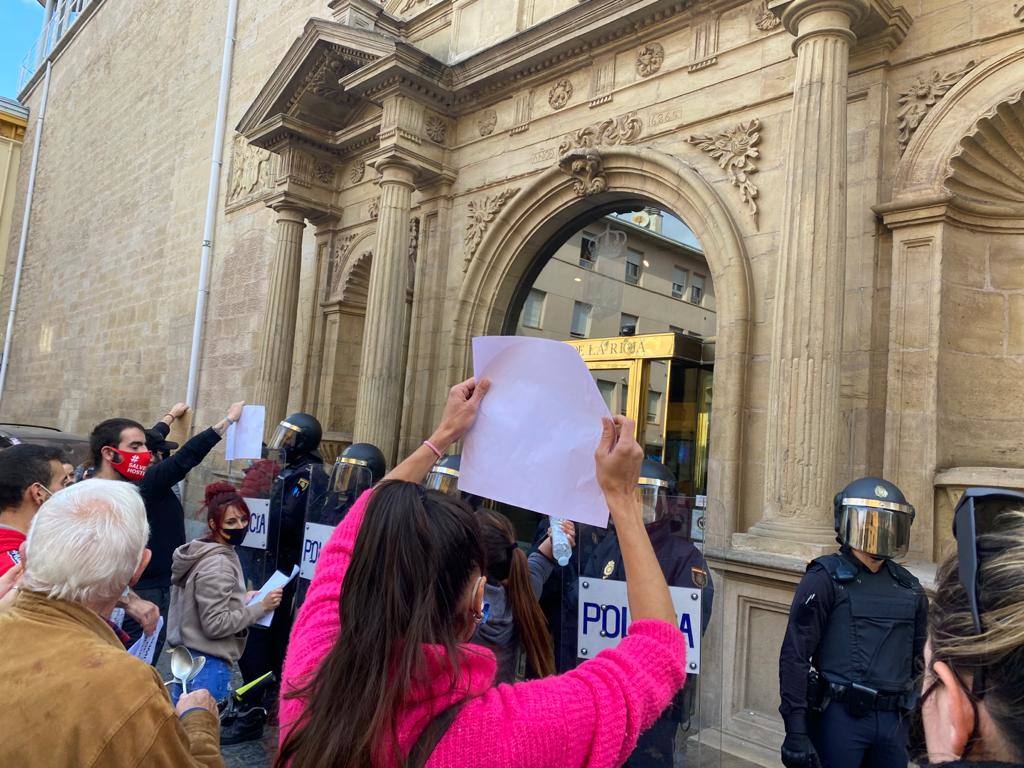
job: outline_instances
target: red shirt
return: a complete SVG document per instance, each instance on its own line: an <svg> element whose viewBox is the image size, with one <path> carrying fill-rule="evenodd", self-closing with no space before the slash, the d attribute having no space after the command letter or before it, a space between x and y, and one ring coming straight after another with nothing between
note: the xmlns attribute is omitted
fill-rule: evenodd
<svg viewBox="0 0 1024 768"><path fill-rule="evenodd" d="M26 535L15 529L0 525L0 576L21 562L19 550L20 546L26 539Z"/></svg>

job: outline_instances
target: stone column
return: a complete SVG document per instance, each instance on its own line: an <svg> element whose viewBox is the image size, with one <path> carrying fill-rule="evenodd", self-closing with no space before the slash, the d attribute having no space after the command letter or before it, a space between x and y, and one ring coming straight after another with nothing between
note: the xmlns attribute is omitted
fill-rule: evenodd
<svg viewBox="0 0 1024 768"><path fill-rule="evenodd" d="M795 37L794 50L797 56L789 134L783 228L776 281L774 331L769 386L764 517L738 544L751 537L772 539L769 549L805 557L833 544L832 498L846 478L837 477L836 454L842 424L839 399L845 271L847 199L847 84L849 49L856 38L851 28L868 14L867 0L795 0L771 6L781 11L784 24Z"/></svg>
<svg viewBox="0 0 1024 768"><path fill-rule="evenodd" d="M256 384L253 401L266 407L266 434L270 436L279 421L285 417L290 387L300 282L302 237L305 225L303 210L283 205L277 209L278 238L276 251L271 266Z"/></svg>
<svg viewBox="0 0 1024 768"><path fill-rule="evenodd" d="M408 260L410 213L415 170L407 164L389 158L377 163L381 175L377 236L369 283L354 431L355 442L370 442L381 449L390 465L394 463L401 420L406 359Z"/></svg>

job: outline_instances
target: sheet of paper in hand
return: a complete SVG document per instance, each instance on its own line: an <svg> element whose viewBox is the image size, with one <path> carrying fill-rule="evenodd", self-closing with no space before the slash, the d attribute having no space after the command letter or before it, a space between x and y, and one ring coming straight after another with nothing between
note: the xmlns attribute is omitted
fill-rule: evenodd
<svg viewBox="0 0 1024 768"><path fill-rule="evenodd" d="M275 589L282 589L299 575L299 566L295 564L290 575L286 575L280 571L275 571L268 579L258 592L248 601L247 605L251 605L257 602L262 601L269 592ZM271 611L262 617L256 622L260 626L269 627L272 622L275 611Z"/></svg>
<svg viewBox="0 0 1024 768"><path fill-rule="evenodd" d="M152 665L154 657L155 648L157 640L165 622L164 617L160 615L156 629L152 635L143 635L127 650L130 654L140 659L147 664Z"/></svg>
<svg viewBox="0 0 1024 768"><path fill-rule="evenodd" d="M590 373L575 348L561 342L530 337L480 337L473 339L474 373L477 379L488 378L493 382L472 429L465 438L459 478L460 490L544 514L602 527L607 526L608 509L596 480L594 454L601 432L601 418L610 414Z"/></svg>

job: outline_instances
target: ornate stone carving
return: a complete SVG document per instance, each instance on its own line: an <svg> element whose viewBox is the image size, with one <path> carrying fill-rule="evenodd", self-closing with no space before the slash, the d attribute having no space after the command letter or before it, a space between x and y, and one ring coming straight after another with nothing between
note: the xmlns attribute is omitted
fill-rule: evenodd
<svg viewBox="0 0 1024 768"><path fill-rule="evenodd" d="M533 90L531 89L517 93L514 99L514 113L513 126L510 131L510 135L514 135L528 130L532 117Z"/></svg>
<svg viewBox="0 0 1024 768"><path fill-rule="evenodd" d="M409 239L409 249L408 251L410 260L414 261L417 257L420 231L420 219L416 217L410 220Z"/></svg>
<svg viewBox="0 0 1024 768"><path fill-rule="evenodd" d="M237 207L259 199L270 190L276 175L277 156L250 144L241 134L237 134L233 140L232 156L226 205Z"/></svg>
<svg viewBox="0 0 1024 768"><path fill-rule="evenodd" d="M573 178L573 189L579 196L590 196L605 191L607 187L607 181L604 174L603 161L598 150L591 147L580 147L570 150L562 155L559 161L559 168Z"/></svg>
<svg viewBox="0 0 1024 768"><path fill-rule="evenodd" d="M559 110L566 106L572 96L574 91L574 87L571 81L567 78L562 78L556 82L549 91L548 100L550 106L555 110Z"/></svg>
<svg viewBox="0 0 1024 768"><path fill-rule="evenodd" d="M959 208L993 217L1024 219L1024 92L1001 103L980 118L962 139L950 160L945 184Z"/></svg>
<svg viewBox="0 0 1024 768"><path fill-rule="evenodd" d="M897 116L899 150L901 154L906 150L912 136L934 105L961 79L978 63L972 59L963 67L944 75L935 69L929 79L918 77L907 90L900 93L897 100L900 107Z"/></svg>
<svg viewBox="0 0 1024 768"><path fill-rule="evenodd" d="M1016 2L1013 7L1013 14L1019 21L1024 22L1024 2Z"/></svg>
<svg viewBox="0 0 1024 768"><path fill-rule="evenodd" d="M468 202L468 218L465 229L464 242L464 253L465 257L463 272L466 272L481 242L488 225L493 221L507 202L519 192L518 188L509 188L495 195L490 195L478 200Z"/></svg>
<svg viewBox="0 0 1024 768"><path fill-rule="evenodd" d="M613 53L606 56L595 59L591 67L589 107L593 108L612 100L615 82L615 67L616 57Z"/></svg>
<svg viewBox="0 0 1024 768"><path fill-rule="evenodd" d="M481 137L485 137L490 135L494 132L497 122L497 112L493 109L486 109L479 117L477 121L478 132Z"/></svg>
<svg viewBox="0 0 1024 768"><path fill-rule="evenodd" d="M738 188L743 202L747 206L756 226L758 211L757 199L759 190L750 180L749 176L757 172L754 162L759 156L760 124L756 118L748 122L742 122L733 127L714 135L705 134L689 136L685 139L718 161L719 167L728 171L732 185Z"/></svg>
<svg viewBox="0 0 1024 768"><path fill-rule="evenodd" d="M337 296L340 287L342 274L342 265L350 247L357 237L357 233L347 233L337 238L335 246L328 259L323 301L326 302Z"/></svg>
<svg viewBox="0 0 1024 768"><path fill-rule="evenodd" d="M436 0L405 0L397 12L401 14L405 14L414 9L416 9L416 13L430 6ZM423 8L416 8L419 6L423 6Z"/></svg>
<svg viewBox="0 0 1024 768"><path fill-rule="evenodd" d="M637 52L636 65L637 74L641 77L648 77L659 71L663 63L665 54L663 46L657 42L652 42L641 47Z"/></svg>
<svg viewBox="0 0 1024 768"><path fill-rule="evenodd" d="M339 85L339 80L347 74L349 70L346 64L343 60L335 58L327 58L311 82L310 90L315 95L329 100L342 101L346 99L343 88Z"/></svg>
<svg viewBox="0 0 1024 768"><path fill-rule="evenodd" d="M314 175L319 182L326 185L332 184L335 176L335 170L332 164L324 162L316 162L314 169Z"/></svg>
<svg viewBox="0 0 1024 768"><path fill-rule="evenodd" d="M428 115L425 120L424 127L428 138L433 142L439 144L443 144L446 139L448 127L448 123L442 117L435 115Z"/></svg>
<svg viewBox="0 0 1024 768"><path fill-rule="evenodd" d="M635 111L617 117L608 119L566 135L558 147L558 155L562 156L574 148L589 148L604 145L629 144L637 140L641 135L643 128L642 122Z"/></svg>
<svg viewBox="0 0 1024 768"><path fill-rule="evenodd" d="M776 29L781 23L781 19L772 12L768 7L767 0L761 0L758 9L758 13L754 22L756 27L762 31L770 31Z"/></svg>
<svg viewBox="0 0 1024 768"><path fill-rule="evenodd" d="M356 159L349 168L349 179L352 184L360 183L364 178L366 166L365 162L361 159Z"/></svg>
<svg viewBox="0 0 1024 768"><path fill-rule="evenodd" d="M371 220L375 220L378 218L380 209L380 197L378 196L370 200L368 208L368 215Z"/></svg>

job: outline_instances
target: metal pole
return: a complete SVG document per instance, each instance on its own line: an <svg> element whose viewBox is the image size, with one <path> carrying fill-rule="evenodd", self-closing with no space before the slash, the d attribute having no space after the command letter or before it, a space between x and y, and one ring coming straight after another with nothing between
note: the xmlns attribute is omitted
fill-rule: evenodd
<svg viewBox="0 0 1024 768"><path fill-rule="evenodd" d="M47 61L41 98L36 124L32 156L27 189L18 251L2 356L0 360L0 403L2 399L10 357L14 323L26 250L29 227L44 121L45 110L47 104L52 62Z"/></svg>
<svg viewBox="0 0 1024 768"><path fill-rule="evenodd" d="M217 211L224 145L225 126L228 106L228 96L231 78L238 0L229 0L223 52L216 121L211 161L202 243L197 296L185 402L195 410L196 404L206 307L209 294L209 275Z"/></svg>

